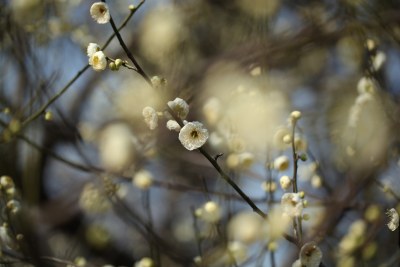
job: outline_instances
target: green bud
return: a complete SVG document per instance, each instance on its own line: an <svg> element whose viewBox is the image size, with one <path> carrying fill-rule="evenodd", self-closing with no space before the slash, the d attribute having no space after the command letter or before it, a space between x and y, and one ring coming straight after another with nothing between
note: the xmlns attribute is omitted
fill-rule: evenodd
<svg viewBox="0 0 400 267"><path fill-rule="evenodd" d="M303 153L299 155L299 159L303 161L304 162L305 160L306 162L308 158L306 154L304 153Z"/></svg>
<svg viewBox="0 0 400 267"><path fill-rule="evenodd" d="M115 71L117 71L119 69L114 62L110 62L109 65L110 70Z"/></svg>
<svg viewBox="0 0 400 267"><path fill-rule="evenodd" d="M117 68L121 67L123 63L123 61L122 60L118 58L118 59L115 60L115 64Z"/></svg>

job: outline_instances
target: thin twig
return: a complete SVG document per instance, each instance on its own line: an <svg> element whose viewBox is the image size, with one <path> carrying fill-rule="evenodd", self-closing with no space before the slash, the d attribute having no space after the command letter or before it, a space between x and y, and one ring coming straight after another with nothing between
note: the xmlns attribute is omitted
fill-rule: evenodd
<svg viewBox="0 0 400 267"><path fill-rule="evenodd" d="M49 106L53 103L68 90L70 86L76 82L76 81L90 66L91 65L87 64L77 72L77 73L61 90L52 97L50 98L48 102L41 106L37 111L22 122L22 127L24 127L34 120L36 119L44 113ZM144 2L144 0L140 2L138 6L136 6L124 20L120 26L116 29L116 33L123 29L131 18ZM105 50L116 35L114 32L107 40L103 46L101 46L101 50Z"/></svg>
<svg viewBox="0 0 400 267"><path fill-rule="evenodd" d="M111 15L110 16L110 24L121 46L125 52L128 57L132 62L137 69L136 71L145 79L148 84L152 87L152 83L150 78L149 77L144 71L138 63L129 49L126 45L119 32L118 28L117 28ZM101 1L105 3L107 2L104 0Z"/></svg>

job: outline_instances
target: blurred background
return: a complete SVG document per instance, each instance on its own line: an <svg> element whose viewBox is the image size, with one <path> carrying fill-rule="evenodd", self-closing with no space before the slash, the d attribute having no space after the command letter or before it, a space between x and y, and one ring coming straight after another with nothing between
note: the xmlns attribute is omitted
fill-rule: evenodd
<svg viewBox="0 0 400 267"><path fill-rule="evenodd" d="M0 219L1 258L5 265L12 261L19 266L150 266L140 259L151 258L156 266L290 266L298 258L299 248L281 237L274 237L272 233L280 221L266 225L218 174L209 162L197 151L187 151L179 142L177 133L166 128L165 104L179 96L190 104L187 121L201 121L210 134L205 149L213 156L223 153L217 162L264 212L271 214L286 190L280 186L280 176L292 176L294 164L290 142L284 141L292 132L288 118L292 110L300 110L302 115L295 130L296 149L308 159L299 162L297 173L299 190L304 191L308 203L303 212L303 241L315 241L323 252L324 266L396 266L400 263L399 230L392 232L385 225L389 220L385 213L390 208L400 209L400 2L396 0L287 1L283 0L226 1L222 0L146 0L121 31L122 37L140 65L156 84L152 89L138 73L126 68L97 72L88 67L87 47L89 43L98 43L101 47L114 32L109 24L97 24L88 13L93 0L1 0L0 5L0 176L2 213ZM121 0L108 2L110 12L118 27L131 12L129 5L139 6L139 2ZM150 130L143 120L142 109L151 105L159 114L158 128ZM115 38L103 52L110 58L130 61ZM274 159L285 155L289 160L288 168L274 169ZM290 224L283 232L293 235Z"/></svg>

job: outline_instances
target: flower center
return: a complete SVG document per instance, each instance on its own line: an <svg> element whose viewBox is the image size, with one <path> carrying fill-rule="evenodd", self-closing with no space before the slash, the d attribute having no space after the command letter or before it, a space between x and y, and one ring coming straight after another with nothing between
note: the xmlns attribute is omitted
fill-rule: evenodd
<svg viewBox="0 0 400 267"><path fill-rule="evenodd" d="M194 130L190 133L190 136L193 138L197 138L198 136L198 132Z"/></svg>
<svg viewBox="0 0 400 267"><path fill-rule="evenodd" d="M93 58L93 62L94 64L98 64L99 60L98 56L94 56Z"/></svg>
<svg viewBox="0 0 400 267"><path fill-rule="evenodd" d="M99 10L99 11L101 14L105 14L106 13L106 9L104 7L100 7Z"/></svg>

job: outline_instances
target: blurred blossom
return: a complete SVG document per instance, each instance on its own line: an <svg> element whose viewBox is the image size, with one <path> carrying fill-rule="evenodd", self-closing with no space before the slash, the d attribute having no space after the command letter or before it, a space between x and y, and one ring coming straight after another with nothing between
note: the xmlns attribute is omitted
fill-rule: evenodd
<svg viewBox="0 0 400 267"><path fill-rule="evenodd" d="M392 231L395 231L399 226L399 215L396 209L392 208L391 209L387 211L387 215L389 218L389 222L387 224L388 228Z"/></svg>
<svg viewBox="0 0 400 267"><path fill-rule="evenodd" d="M134 267L154 267L154 263L152 259L147 257L145 257L143 258L139 261L135 263Z"/></svg>
<svg viewBox="0 0 400 267"><path fill-rule="evenodd" d="M200 208L196 210L196 215L203 220L207 222L214 223L218 222L221 218L222 214L221 208L218 203L217 203L213 201L208 201Z"/></svg>
<svg viewBox="0 0 400 267"><path fill-rule="evenodd" d="M281 199L281 203L283 210L284 214L288 215L290 217L297 217L301 215L302 214L303 206L303 201L299 193L286 193L282 195Z"/></svg>
<svg viewBox="0 0 400 267"><path fill-rule="evenodd" d="M342 257L346 257L346 255L349 255L358 248L363 245L363 244L365 240L365 234L367 226L367 224L362 220L355 220L350 226L348 232L341 240L339 244L339 255Z"/></svg>
<svg viewBox="0 0 400 267"><path fill-rule="evenodd" d="M280 181L281 188L284 190L288 190L292 183L290 178L288 177L290 176L285 175L283 176L281 176Z"/></svg>
<svg viewBox="0 0 400 267"><path fill-rule="evenodd" d="M291 130L287 127L285 127L281 126L276 129L274 134L273 137L273 141L272 143L275 148L279 150L283 150L290 147L288 143L284 140L286 136L290 136L291 134Z"/></svg>
<svg viewBox="0 0 400 267"><path fill-rule="evenodd" d="M144 121L151 131L152 130L156 129L158 125L158 116L156 110L153 108L148 106L143 109L142 114L144 118Z"/></svg>
<svg viewBox="0 0 400 267"><path fill-rule="evenodd" d="M387 115L387 109L391 106L389 100L377 92L373 94L366 92L358 95L354 100L341 98L334 101L337 105L332 111L330 120L332 121L331 128L333 141L336 145L335 157L338 168L352 168L356 169L376 165L383 161L386 157L385 155L391 142L391 134L390 130L391 124ZM341 101L340 104L336 101Z"/></svg>
<svg viewBox="0 0 400 267"><path fill-rule="evenodd" d="M294 140L295 147L296 151L306 152L308 147L308 143L305 137L301 135L297 134L296 133Z"/></svg>
<svg viewBox="0 0 400 267"><path fill-rule="evenodd" d="M140 48L144 55L151 61L161 65L166 62L169 55L177 49L179 44L186 36L186 31L183 25L181 14L177 10L170 8L161 8L152 10L151 13L146 16L141 26L141 32L139 42Z"/></svg>
<svg viewBox="0 0 400 267"><path fill-rule="evenodd" d="M230 220L228 224L228 236L230 240L238 241L244 244L250 244L259 240L262 236L262 231L263 219L257 214L253 212L249 211L243 211L245 212L240 212L233 216Z"/></svg>
<svg viewBox="0 0 400 267"><path fill-rule="evenodd" d="M272 181L265 181L261 183L261 188L266 192L270 192L268 193L276 191L277 187L277 186L276 182Z"/></svg>
<svg viewBox="0 0 400 267"><path fill-rule="evenodd" d="M284 121L284 117L287 112L287 99L278 87L269 83L261 88L252 77L245 73L238 65L233 62L222 61L214 64L208 69L203 85L205 89L204 94L207 99L213 99L208 101L208 109L203 108L203 113L208 119L212 121L216 120L216 127L220 134L228 138L235 135L244 140L244 142L249 151L258 150L256 151L265 150L266 146L272 142L275 129Z"/></svg>
<svg viewBox="0 0 400 267"><path fill-rule="evenodd" d="M145 170L141 170L137 172L136 172L133 177L133 184L138 188L143 190L147 190L152 185L153 181L153 177L151 173L149 171Z"/></svg>
<svg viewBox="0 0 400 267"><path fill-rule="evenodd" d="M265 221L264 224L263 230L264 234L264 238L269 242L276 241L281 239L283 234L285 233L290 226L292 222L291 217L287 216L283 211L283 206L278 206L270 210L268 214L268 220Z"/></svg>
<svg viewBox="0 0 400 267"><path fill-rule="evenodd" d="M361 64L363 55L363 44L357 42L357 39L352 36L345 36L340 39L337 44L337 54L338 58L343 65L351 72L353 72L359 68Z"/></svg>
<svg viewBox="0 0 400 267"><path fill-rule="evenodd" d="M357 85L357 90L360 95L364 93L372 93L376 92L377 88L378 85L377 85L376 81L371 78L363 76L358 82Z"/></svg>
<svg viewBox="0 0 400 267"><path fill-rule="evenodd" d="M119 86L118 92L116 94L114 101L116 101L116 109L120 114L120 116L130 122L143 121L143 117L142 112L145 107L149 106L156 110L163 110L165 107L164 101L162 102L160 101L162 96L153 88L140 79L133 79L126 77Z"/></svg>
<svg viewBox="0 0 400 267"><path fill-rule="evenodd" d="M42 17L44 10L43 8L44 6L41 0L11 0L10 3L12 12L15 19L18 22L22 25L33 23Z"/></svg>
<svg viewBox="0 0 400 267"><path fill-rule="evenodd" d="M106 228L99 224L90 224L86 230L85 235L85 237L88 243L89 243L93 246L99 249L104 248L106 247L110 240L110 235Z"/></svg>
<svg viewBox="0 0 400 267"><path fill-rule="evenodd" d="M316 162L312 162L308 163L303 163L299 164L298 169L298 178L304 181L308 181L313 177L311 176L315 175L318 167L318 163Z"/></svg>
<svg viewBox="0 0 400 267"><path fill-rule="evenodd" d="M195 230L193 227L193 220L192 218L188 216L189 217L183 217L175 219L173 223L173 232L174 236L178 241L183 242L189 242L194 240L195 236Z"/></svg>
<svg viewBox="0 0 400 267"><path fill-rule="evenodd" d="M211 125L215 125L218 121L221 115L221 104L218 98L214 97L210 97L205 103L202 110L207 124Z"/></svg>
<svg viewBox="0 0 400 267"><path fill-rule="evenodd" d="M114 123L106 126L100 133L98 139L98 145L100 156L101 161L104 167L108 170L115 172L120 172L125 170L129 167L134 164L135 154L135 145L137 141L135 137L132 133L128 126L122 123Z"/></svg>
<svg viewBox="0 0 400 267"><path fill-rule="evenodd" d="M380 51L378 51L374 57L373 55L372 62L373 66L375 70L380 70L383 65L386 61L386 54L384 52Z"/></svg>
<svg viewBox="0 0 400 267"><path fill-rule="evenodd" d="M87 183L84 187L81 193L79 201L79 206L85 211L91 213L101 213L107 211L110 207L110 205L104 192L98 188L95 184L91 183Z"/></svg>
<svg viewBox="0 0 400 267"><path fill-rule="evenodd" d="M288 157L283 155L284 156L280 156L275 159L273 165L275 170L280 171L284 171L288 169L290 162Z"/></svg>
<svg viewBox="0 0 400 267"><path fill-rule="evenodd" d="M235 3L245 12L251 16L258 17L272 16L276 13L280 5L280 0L255 0L250 3L248 1L244 0L235 0Z"/></svg>

